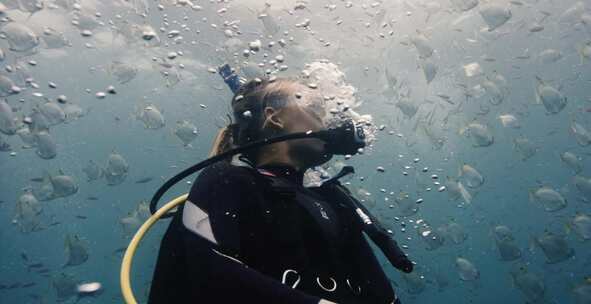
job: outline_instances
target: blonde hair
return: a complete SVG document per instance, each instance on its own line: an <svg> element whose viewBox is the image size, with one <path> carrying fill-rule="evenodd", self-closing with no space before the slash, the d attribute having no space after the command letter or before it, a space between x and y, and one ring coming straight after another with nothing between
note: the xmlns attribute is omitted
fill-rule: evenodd
<svg viewBox="0 0 591 304"><path fill-rule="evenodd" d="M231 131L229 126L225 126L219 131L214 139L208 158L215 156L224 152L232 148L231 137Z"/></svg>
<svg viewBox="0 0 591 304"><path fill-rule="evenodd" d="M215 156L234 148L262 138L264 135L262 128L262 124L265 118L263 112L264 108L268 106L278 109L287 105L290 101L289 96L295 92L296 86L299 82L296 78L260 79L256 78L242 85L233 97L231 103L234 118L235 122L222 128L217 134L213 142L209 157ZM256 149L242 154L252 161L255 161ZM250 111L250 115L244 115L245 111Z"/></svg>

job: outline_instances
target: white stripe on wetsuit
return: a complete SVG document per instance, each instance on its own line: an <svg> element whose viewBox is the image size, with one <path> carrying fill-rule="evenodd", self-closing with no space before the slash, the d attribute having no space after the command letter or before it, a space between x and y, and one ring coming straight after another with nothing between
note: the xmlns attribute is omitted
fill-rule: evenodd
<svg viewBox="0 0 591 304"><path fill-rule="evenodd" d="M183 224L187 229L217 245L218 243L213 234L212 228L209 219L208 214L203 211L203 210L193 203L191 201L187 200L183 209Z"/></svg>

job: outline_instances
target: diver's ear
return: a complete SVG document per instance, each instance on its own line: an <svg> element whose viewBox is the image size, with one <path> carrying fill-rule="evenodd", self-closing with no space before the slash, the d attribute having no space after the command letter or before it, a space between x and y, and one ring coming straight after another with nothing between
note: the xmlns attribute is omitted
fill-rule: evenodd
<svg viewBox="0 0 591 304"><path fill-rule="evenodd" d="M264 110L265 122L264 120L262 128L268 127L272 129L284 129L284 123L283 118L279 115L281 111L276 109L272 107L266 107Z"/></svg>

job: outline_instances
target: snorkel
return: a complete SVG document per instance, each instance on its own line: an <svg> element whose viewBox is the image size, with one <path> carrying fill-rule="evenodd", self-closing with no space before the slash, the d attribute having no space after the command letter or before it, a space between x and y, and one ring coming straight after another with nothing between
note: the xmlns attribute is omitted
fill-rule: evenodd
<svg viewBox="0 0 591 304"><path fill-rule="evenodd" d="M219 154L198 163L184 170L168 180L156 191L150 202L150 211L152 215L138 230L131 240L123 257L120 274L120 285L123 297L127 304L138 304L132 292L130 276L132 260L140 242L147 232L159 219L173 216L175 213L170 211L186 202L188 194L184 194L168 202L162 208L157 208L158 202L169 189L183 179L204 168L223 159L248 150L275 143L288 140L308 138L318 138L325 142L326 153L336 155L353 155L366 145L365 140L365 134L363 128L351 120L347 120L339 126L315 132L305 132L293 133L255 141ZM234 94L240 87L242 81L226 63L217 70Z"/></svg>

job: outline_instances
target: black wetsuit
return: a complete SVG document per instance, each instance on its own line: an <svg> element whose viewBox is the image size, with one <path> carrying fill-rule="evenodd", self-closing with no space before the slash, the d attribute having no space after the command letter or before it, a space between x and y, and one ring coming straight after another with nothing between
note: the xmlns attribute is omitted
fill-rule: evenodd
<svg viewBox="0 0 591 304"><path fill-rule="evenodd" d="M180 210L173 219L162 241L149 297L149 304L173 303L318 303L321 298L342 304L351 303L371 303L382 304L398 302L387 278L362 232L361 227L353 212L337 202L325 200L322 188L302 188L303 174L285 166L268 166L258 167L273 173L294 186L298 198L305 198L306 203L296 203L292 192L283 196L269 193L269 185L261 180L258 172L252 168L234 166L224 162L218 162L204 169L196 180L190 192L187 204L193 203L207 212L213 233L220 246L216 249L243 262L239 263L212 250L212 243L184 227ZM299 282L295 289L291 287L299 277ZM282 284L284 274L286 283Z"/></svg>

